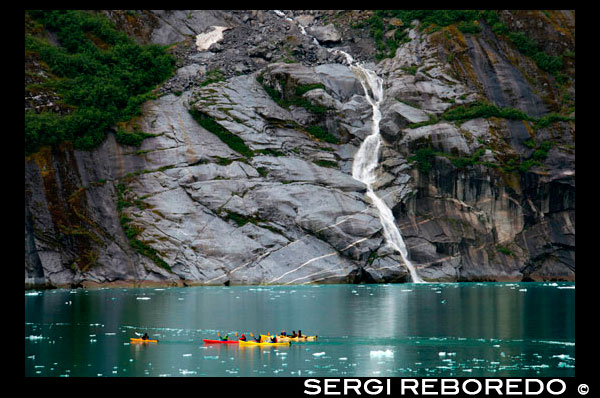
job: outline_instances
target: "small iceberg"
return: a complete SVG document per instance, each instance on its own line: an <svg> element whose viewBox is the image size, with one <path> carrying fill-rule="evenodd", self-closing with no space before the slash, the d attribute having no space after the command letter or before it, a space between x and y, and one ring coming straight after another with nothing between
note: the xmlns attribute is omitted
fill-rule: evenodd
<svg viewBox="0 0 600 398"><path fill-rule="evenodd" d="M312 354L314 356L318 357L326 354L324 353L326 352L321 352Z"/></svg>
<svg viewBox="0 0 600 398"><path fill-rule="evenodd" d="M384 351L380 350L370 351L370 357L383 357L390 358L394 357L394 351L389 349L388 349Z"/></svg>

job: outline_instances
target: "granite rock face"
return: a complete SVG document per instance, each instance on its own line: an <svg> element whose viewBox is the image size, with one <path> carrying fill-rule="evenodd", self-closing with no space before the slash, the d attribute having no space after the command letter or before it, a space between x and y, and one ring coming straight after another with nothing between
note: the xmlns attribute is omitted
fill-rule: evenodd
<svg viewBox="0 0 600 398"><path fill-rule="evenodd" d="M76 151L66 144L30 155L25 162L25 286L85 286L126 283L135 285L264 284L404 282L410 279L401 257L386 245L377 209L367 199L364 184L352 178L352 158L371 128L371 110L359 81L339 55L311 41L338 46L359 59L370 60L368 52L361 52L361 31L353 42L332 25L322 25L319 12L285 11L283 17L270 11L161 11L140 13L139 41L166 44L189 42L177 55L179 70L161 89L163 95L145 104L138 122L141 130L154 135L135 148L116 143L113 133L95 151ZM556 122L535 131L524 121L492 118L451 121L442 116L450 108L484 99L500 107L514 107L536 118L548 113L546 87L537 87L514 61L529 63L486 30L480 35L458 35L451 44L444 41L443 31L428 35L411 25L408 42L398 48L395 57L367 65L384 78L385 99L382 105L381 133L384 139L374 188L392 210L412 261L426 281L575 280L575 219L574 122ZM542 164L520 172L504 168L507 158L529 158L534 151L526 141L553 142ZM215 26L226 26L223 40L204 51L195 50L194 38ZM300 63L277 62L281 42L294 42ZM207 85L199 84L215 66L223 67L225 78ZM413 156L425 147L435 152L424 170ZM242 148L214 132L215 125L228 136L241 138ZM450 61L447 52L460 45L460 55ZM476 156L478 161L462 165L456 162ZM108 12L115 21L121 16Z"/></svg>

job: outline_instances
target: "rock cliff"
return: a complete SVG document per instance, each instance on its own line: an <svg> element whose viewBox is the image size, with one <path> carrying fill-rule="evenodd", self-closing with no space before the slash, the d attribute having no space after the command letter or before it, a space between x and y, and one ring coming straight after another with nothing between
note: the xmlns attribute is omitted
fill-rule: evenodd
<svg viewBox="0 0 600 398"><path fill-rule="evenodd" d="M45 148L25 158L25 287L119 285L269 284L403 282L410 279L401 257L386 245L379 216L365 194L365 185L351 177L353 157L371 127L371 108L358 81L339 49L365 64L384 79L381 131L384 140L375 189L393 211L411 260L425 281L575 280L575 134L574 109L567 117L552 117L574 102L574 77L561 84L482 19L479 33L465 33L453 26L423 29L416 20L399 22L407 35L392 57L376 61L373 37L356 23L370 16L368 11L195 11L107 11L103 14L139 42L169 45L177 60L177 72L158 89L159 97L145 103L136 124L149 135L138 147L118 143L113 132L93 151L76 150L69 142ZM502 22L537 39L549 53L574 50L574 12L529 12L499 12ZM200 50L196 38L217 26L222 27L223 38ZM574 73L574 60L567 59L566 76Z"/></svg>

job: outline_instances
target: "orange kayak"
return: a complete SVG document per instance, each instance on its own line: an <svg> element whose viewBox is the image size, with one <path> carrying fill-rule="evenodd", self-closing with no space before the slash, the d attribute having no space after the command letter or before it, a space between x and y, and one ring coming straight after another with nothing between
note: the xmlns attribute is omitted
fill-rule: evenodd
<svg viewBox="0 0 600 398"><path fill-rule="evenodd" d="M135 338L130 338L130 342L133 343L158 343L158 340L147 339Z"/></svg>

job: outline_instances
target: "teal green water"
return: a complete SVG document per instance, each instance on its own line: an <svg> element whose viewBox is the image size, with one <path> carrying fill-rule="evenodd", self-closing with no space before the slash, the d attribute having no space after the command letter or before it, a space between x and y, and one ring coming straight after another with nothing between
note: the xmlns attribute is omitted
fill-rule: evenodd
<svg viewBox="0 0 600 398"><path fill-rule="evenodd" d="M25 376L118 376L249 376L352 377L473 376L566 377L575 375L575 283L449 283L445 284L404 284L201 287L150 289L49 290L25 292ZM239 347L235 345L204 345L202 339L215 339L217 333L274 333L283 330L302 330L304 334L319 334L318 342L297 343L287 347ZM128 344L136 332L145 332L160 340L158 344Z"/></svg>

